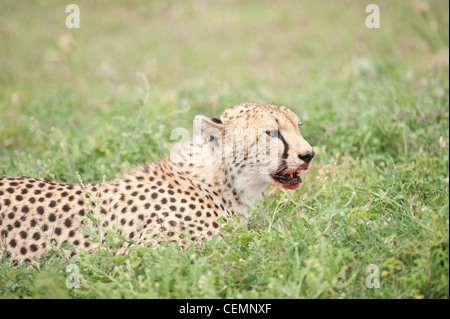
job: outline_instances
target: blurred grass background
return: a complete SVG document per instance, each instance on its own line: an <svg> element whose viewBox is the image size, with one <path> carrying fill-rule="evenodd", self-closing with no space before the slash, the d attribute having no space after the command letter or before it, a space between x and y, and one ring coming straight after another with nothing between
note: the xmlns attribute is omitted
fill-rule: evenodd
<svg viewBox="0 0 450 319"><path fill-rule="evenodd" d="M256 208L251 230L237 232L224 246L203 247L192 267L183 258L184 251L172 262L186 271L182 277L168 283L169 287L149 291L139 287L139 275L147 274L145 267L133 274L137 280L133 292L120 285L114 292L123 297L394 297L406 298L448 297L448 138L449 3L445 1L370 1L379 5L381 14L381 29L368 29L365 25L367 3L360 1L236 1L77 1L81 12L81 29L66 29L66 2L60 1L32 2L5 0L0 3L0 174L46 177L69 182L77 182L77 170L85 182L112 178L136 163L149 161L167 154L173 142L169 140L171 129L181 126L191 128L193 116L199 113L216 116L227 107L244 102L283 104L295 110L303 119L302 133L318 152L299 192L281 193ZM45 284L60 265L56 262L43 271L14 270L6 266L0 274L0 293L8 297L45 297L53 288ZM382 289L366 289L362 283L366 264L380 265L384 282ZM58 296L112 296L89 285L97 280L86 273L87 292L68 292L62 287ZM197 287L204 272L211 285L202 290L188 291L187 286ZM209 250L223 249L223 258L209 257ZM211 274L202 266L205 260L211 263ZM151 252L164 261L166 252ZM321 273L317 272L316 262L326 269ZM228 255L230 244L237 252ZM232 262L235 273L227 272ZM136 253L129 258L144 258Z"/></svg>

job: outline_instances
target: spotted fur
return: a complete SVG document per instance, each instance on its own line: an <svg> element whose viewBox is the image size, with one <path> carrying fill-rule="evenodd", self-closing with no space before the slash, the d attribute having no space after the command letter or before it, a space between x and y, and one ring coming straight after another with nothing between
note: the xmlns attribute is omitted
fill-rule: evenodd
<svg viewBox="0 0 450 319"><path fill-rule="evenodd" d="M227 109L217 118L196 116L195 123L202 134L181 145L177 152L158 161L137 166L129 172L111 181L83 185L58 182L42 178L0 176L0 247L2 251L6 250L14 261L29 261L50 249L50 242L58 246L67 242L79 249L92 249L98 246L82 233L83 226L92 225L86 214L93 214L99 221L102 229L119 229L122 235L138 243L157 244L162 241L174 241L184 247L188 242L206 239L220 233L219 217L226 219L236 213L247 214L247 207L260 197L268 184L278 184L269 173L282 169L297 171L306 164L300 159L301 154L312 152L311 146L303 139L298 128L299 118L286 107L245 103ZM228 147L232 141L224 135L225 129L245 128L255 131L260 128L277 129L280 136L275 144L279 153L275 166L262 165L260 160L256 158L255 143L248 145L233 145L224 153L233 154L232 160L225 163L217 157L224 154L214 155L200 155L200 161L189 160L194 155L198 155L202 146L213 152ZM257 134L256 142L273 138L264 132Z"/></svg>

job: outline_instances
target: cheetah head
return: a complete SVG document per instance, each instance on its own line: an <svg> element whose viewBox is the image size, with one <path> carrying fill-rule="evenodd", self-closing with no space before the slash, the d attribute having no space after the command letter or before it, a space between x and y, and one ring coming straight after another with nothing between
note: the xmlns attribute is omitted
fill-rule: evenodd
<svg viewBox="0 0 450 319"><path fill-rule="evenodd" d="M195 125L201 132L204 142L210 146L213 151L211 157L216 161L220 161L235 178L239 188L246 189L252 188L261 189L270 184L276 185L291 190L298 188L302 182L300 171L308 169L315 152L311 146L302 136L299 129L300 119L296 114L284 106L264 105L245 103L229 108L222 113L219 118L210 118L200 115L195 118Z"/></svg>

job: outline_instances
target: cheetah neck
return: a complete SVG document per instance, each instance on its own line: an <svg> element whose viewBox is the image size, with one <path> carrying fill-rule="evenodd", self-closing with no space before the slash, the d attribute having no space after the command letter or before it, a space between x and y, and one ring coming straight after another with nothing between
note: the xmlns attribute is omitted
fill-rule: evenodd
<svg viewBox="0 0 450 319"><path fill-rule="evenodd" d="M187 143L181 146L176 153L172 153L165 161L181 174L188 177L191 182L210 194L218 203L227 203L225 209L229 212L238 213L248 215L248 206L252 206L257 199L261 198L268 183L259 178L255 178L258 174L257 170L247 167L241 163L224 163L223 159L218 159L211 155L211 151L201 138L195 137Z"/></svg>

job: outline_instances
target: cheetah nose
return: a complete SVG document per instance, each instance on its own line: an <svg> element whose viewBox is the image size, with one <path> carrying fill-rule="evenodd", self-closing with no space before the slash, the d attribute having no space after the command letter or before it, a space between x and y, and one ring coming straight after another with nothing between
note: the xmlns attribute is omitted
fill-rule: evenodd
<svg viewBox="0 0 450 319"><path fill-rule="evenodd" d="M315 155L316 153L313 151L310 152L305 154L300 154L298 155L299 159L300 159L305 162L310 162Z"/></svg>

